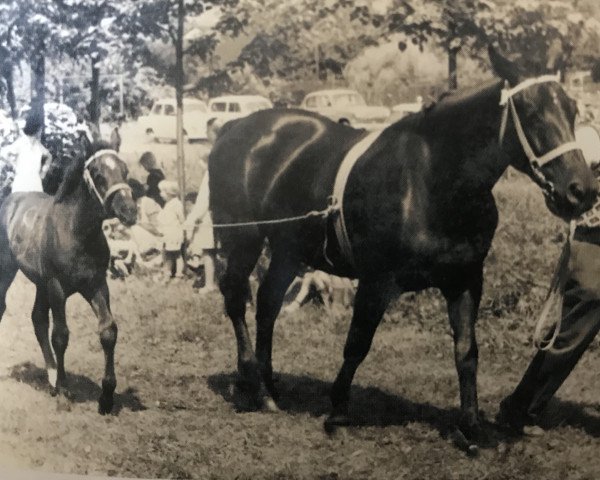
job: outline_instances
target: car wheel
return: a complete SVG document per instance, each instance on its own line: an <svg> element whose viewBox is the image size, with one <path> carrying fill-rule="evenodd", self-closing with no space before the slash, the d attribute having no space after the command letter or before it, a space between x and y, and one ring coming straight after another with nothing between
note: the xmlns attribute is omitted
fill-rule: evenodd
<svg viewBox="0 0 600 480"><path fill-rule="evenodd" d="M339 124L346 125L350 126L351 125L350 121L346 118L340 118L338 121Z"/></svg>

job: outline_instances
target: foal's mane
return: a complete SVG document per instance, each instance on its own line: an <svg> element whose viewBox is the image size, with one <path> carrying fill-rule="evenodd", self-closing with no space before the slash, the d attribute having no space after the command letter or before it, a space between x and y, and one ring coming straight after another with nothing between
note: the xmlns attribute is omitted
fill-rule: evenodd
<svg viewBox="0 0 600 480"><path fill-rule="evenodd" d="M73 160L67 167L64 173L63 178L54 197L54 203L60 203L66 200L77 188L83 177L83 172L86 160L91 157L94 153L104 149L113 149L112 145L108 142L104 141L97 141L89 146L86 150L85 155Z"/></svg>

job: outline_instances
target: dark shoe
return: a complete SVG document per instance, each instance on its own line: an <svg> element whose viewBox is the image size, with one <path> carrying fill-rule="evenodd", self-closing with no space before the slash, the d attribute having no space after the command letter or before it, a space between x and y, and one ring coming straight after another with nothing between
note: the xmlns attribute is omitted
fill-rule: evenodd
<svg viewBox="0 0 600 480"><path fill-rule="evenodd" d="M502 427L508 428L513 433L521 435L523 434L523 426L534 424L534 418L528 414L526 408L514 401L511 395L501 401L499 411L496 417L496 422Z"/></svg>

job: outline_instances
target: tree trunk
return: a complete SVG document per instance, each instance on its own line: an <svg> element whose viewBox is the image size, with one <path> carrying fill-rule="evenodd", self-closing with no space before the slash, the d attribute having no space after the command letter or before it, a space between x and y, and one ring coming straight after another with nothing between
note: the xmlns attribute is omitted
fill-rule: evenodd
<svg viewBox="0 0 600 480"><path fill-rule="evenodd" d="M184 204L185 191L186 189L185 174L184 141L183 108L183 87L184 83L183 60L183 42L185 15L185 11L184 0L178 0L178 18L177 35L175 44L176 56L175 75L176 97L176 103L177 107L176 114L177 163L177 172L181 200Z"/></svg>
<svg viewBox="0 0 600 480"><path fill-rule="evenodd" d="M448 48L448 85L450 90L455 90L458 88L457 69L457 57L459 49L453 48Z"/></svg>
<svg viewBox="0 0 600 480"><path fill-rule="evenodd" d="M100 71L95 56L92 56L92 72L90 89L91 91L91 95L89 107L90 123L93 131L95 135L99 135L100 113L101 115L99 92L99 83ZM95 140L99 140L96 137Z"/></svg>
<svg viewBox="0 0 600 480"><path fill-rule="evenodd" d="M44 112L45 98L45 44L43 40L38 41L38 47L32 58L31 65L32 81L31 85L32 89L31 96L31 108L38 108L43 118L45 118Z"/></svg>

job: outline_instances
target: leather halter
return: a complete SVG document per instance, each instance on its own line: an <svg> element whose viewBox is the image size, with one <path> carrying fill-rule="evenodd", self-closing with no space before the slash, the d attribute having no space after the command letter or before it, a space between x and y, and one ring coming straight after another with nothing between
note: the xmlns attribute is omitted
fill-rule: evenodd
<svg viewBox="0 0 600 480"><path fill-rule="evenodd" d="M113 185L109 188L103 196L101 195L96 186L89 171L89 167L95 160L104 155L110 154L119 158L118 154L115 150L109 149L103 149L98 151L87 160L84 165L83 177L91 193L95 194L105 212L106 212L106 202L114 192L121 190L126 190L131 191L131 187L125 182L120 182Z"/></svg>
<svg viewBox="0 0 600 480"><path fill-rule="evenodd" d="M580 145L575 141L567 142L538 157L533 150L526 136L518 115L513 99L514 95L534 85L549 82L559 82L560 78L558 74L556 75L546 75L524 81L512 88L508 88L508 85L502 90L499 105L504 107L502 113L502 117L499 135L499 144L502 144L507 124L509 110L517 135L524 152L528 159L534 176L541 186L545 193L550 194L554 192L554 185L546 178L540 168L546 164L567 152L575 150L581 150Z"/></svg>

